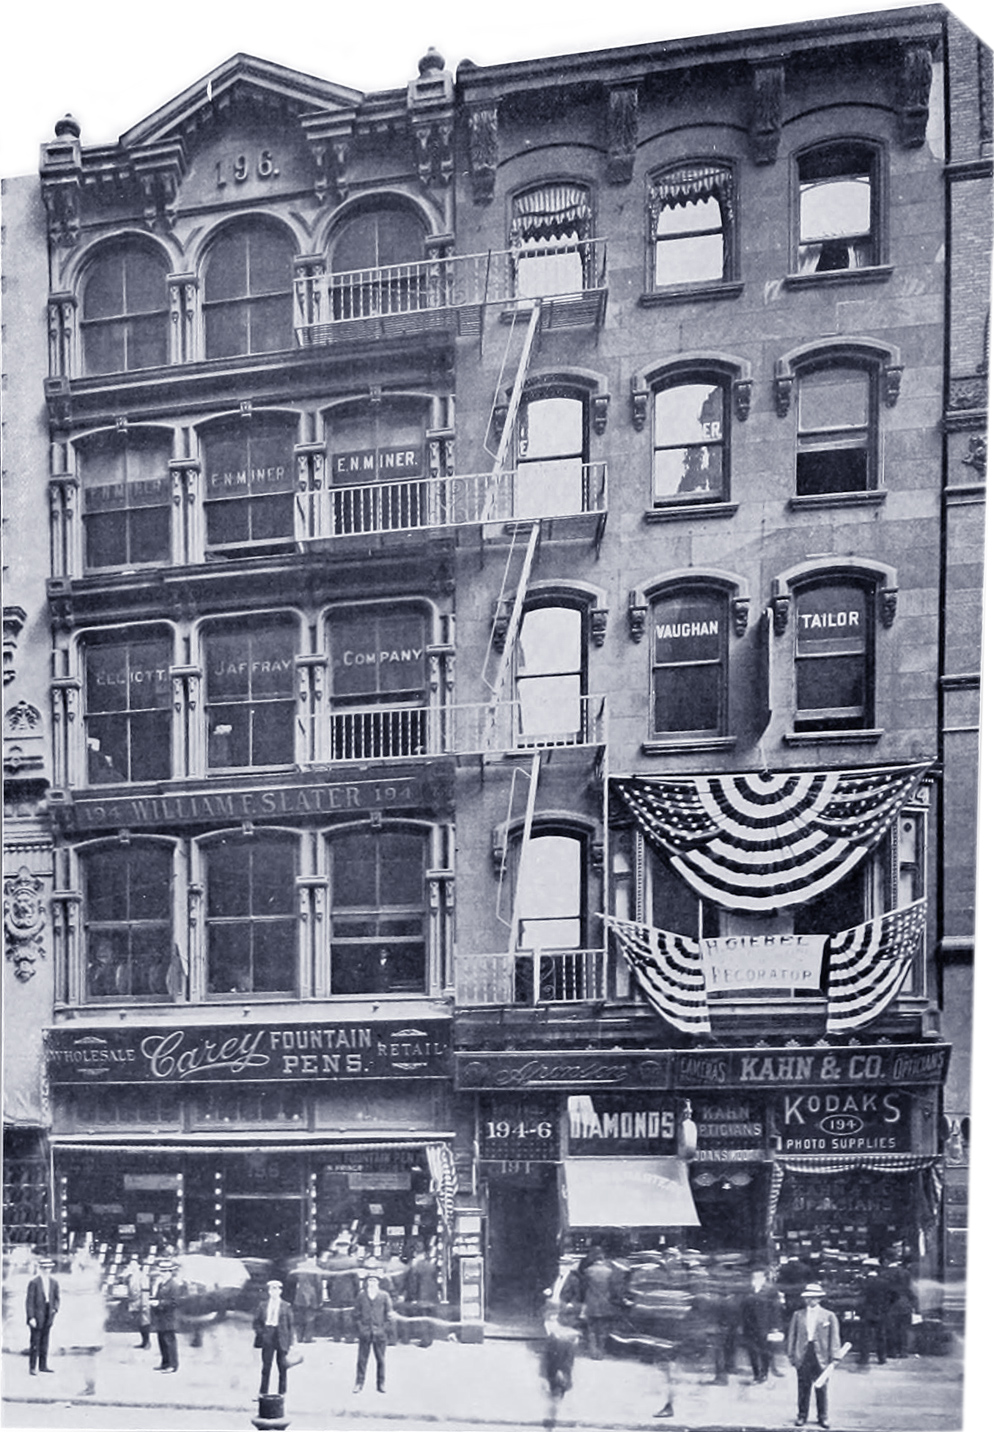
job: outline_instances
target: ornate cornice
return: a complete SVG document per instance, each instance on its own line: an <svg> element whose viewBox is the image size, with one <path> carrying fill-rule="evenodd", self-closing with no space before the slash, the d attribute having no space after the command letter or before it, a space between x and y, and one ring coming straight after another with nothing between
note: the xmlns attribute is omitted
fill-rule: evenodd
<svg viewBox="0 0 994 1432"><path fill-rule="evenodd" d="M607 178L611 184L625 184L631 181L638 138L638 118L639 88L637 83L609 88L607 96Z"/></svg>
<svg viewBox="0 0 994 1432"><path fill-rule="evenodd" d="M752 65L752 85L749 129L750 147L753 160L756 165L771 164L776 160L781 135L785 80L783 61L765 61Z"/></svg>
<svg viewBox="0 0 994 1432"><path fill-rule="evenodd" d="M477 105L470 108L468 114L470 170L473 200L477 205L492 202L494 192L498 154L498 103Z"/></svg>
<svg viewBox="0 0 994 1432"><path fill-rule="evenodd" d="M920 147L924 143L929 109L933 62L931 45L926 41L914 40L900 45L900 68L898 80L898 122L900 143L907 148Z"/></svg>

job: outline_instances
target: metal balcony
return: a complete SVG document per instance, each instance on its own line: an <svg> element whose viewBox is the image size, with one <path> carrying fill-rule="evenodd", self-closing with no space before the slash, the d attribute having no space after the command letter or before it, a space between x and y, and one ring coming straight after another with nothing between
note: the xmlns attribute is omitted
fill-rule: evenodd
<svg viewBox="0 0 994 1432"><path fill-rule="evenodd" d="M532 1006L600 1001L607 997L607 951L598 948L540 950L460 955L455 974L455 998L457 1006Z"/></svg>
<svg viewBox="0 0 994 1432"><path fill-rule="evenodd" d="M592 239L538 248L523 248L469 255L437 255L423 260L338 273L307 273L295 279L295 329L300 347L415 336L437 330L463 335L480 335L485 307L498 304L511 316L517 305L541 297L543 329L600 326L606 305L606 240Z"/></svg>

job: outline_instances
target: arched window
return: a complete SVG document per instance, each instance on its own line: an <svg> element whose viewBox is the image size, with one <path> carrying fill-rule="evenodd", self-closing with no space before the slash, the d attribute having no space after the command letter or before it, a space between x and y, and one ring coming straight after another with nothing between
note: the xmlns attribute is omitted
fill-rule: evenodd
<svg viewBox="0 0 994 1432"><path fill-rule="evenodd" d="M679 735L723 736L726 724L728 659L728 594L716 589L691 584L663 592L652 601L651 670L652 674L651 735L658 739Z"/></svg>
<svg viewBox="0 0 994 1432"><path fill-rule="evenodd" d="M173 919L173 848L164 844L135 840L125 846L118 843L86 850L79 855L82 877L86 960L84 992L85 1000L175 998L183 992L184 976L174 952Z"/></svg>
<svg viewBox="0 0 994 1432"><path fill-rule="evenodd" d="M874 589L867 581L841 576L828 576L798 588L795 593L795 667L796 701L795 728L800 731L861 729L873 726L873 683Z"/></svg>
<svg viewBox="0 0 994 1432"><path fill-rule="evenodd" d="M294 493L297 487L294 445L298 429L296 417L283 414L256 414L250 419L239 418L211 425L200 432L203 461L207 547L214 548L234 547L290 539L294 532Z"/></svg>
<svg viewBox="0 0 994 1432"><path fill-rule="evenodd" d="M88 637L84 646L85 686L85 735L87 751L87 783L91 785L166 780L171 774L172 635L161 628L134 627L128 635L117 632Z"/></svg>
<svg viewBox="0 0 994 1432"><path fill-rule="evenodd" d="M167 276L170 268L163 254L137 241L124 241L102 251L89 263L83 280L81 320L82 349L84 372L93 375L156 367L168 362L168 305Z"/></svg>
<svg viewBox="0 0 994 1432"><path fill-rule="evenodd" d="M587 838L574 830L537 827L526 845L517 844L515 873L517 924L514 943L519 953L514 963L513 988L516 1003L574 1002L605 997L603 970L595 952L587 950Z"/></svg>
<svg viewBox="0 0 994 1432"><path fill-rule="evenodd" d="M234 355L281 351L293 347L293 322L292 289L295 246L289 234L279 226L256 220L235 224L223 230L211 244L205 264L203 300L206 358L211 359Z"/></svg>
<svg viewBox="0 0 994 1432"><path fill-rule="evenodd" d="M392 312L408 312L427 305L427 295L423 268L425 229L420 219L409 209L399 206L386 206L358 212L345 222L333 237L331 257L333 279L333 317L340 320L376 316Z"/></svg>
<svg viewBox="0 0 994 1432"><path fill-rule="evenodd" d="M337 995L425 991L427 970L427 837L424 831L385 827L377 831L368 828L346 831L329 838L331 992Z"/></svg>
<svg viewBox="0 0 994 1432"><path fill-rule="evenodd" d="M803 153L797 158L797 271L801 274L834 272L864 268L882 262L880 159L875 146L849 139L822 144Z"/></svg>
<svg viewBox="0 0 994 1432"><path fill-rule="evenodd" d="M247 837L240 832L206 843L203 852L206 893L207 991L211 996L242 995L253 993L295 993L298 986L297 930L297 837L274 832L257 832Z"/></svg>
<svg viewBox="0 0 994 1432"><path fill-rule="evenodd" d="M88 570L169 562L171 553L171 482L169 468L172 441L167 433L131 429L125 432L98 434L77 444L78 469L81 481L84 536L84 565Z"/></svg>
<svg viewBox="0 0 994 1432"><path fill-rule="evenodd" d="M652 280L654 288L715 283L732 277L733 252L732 235L733 205L732 169L714 162L676 165L655 176L649 184L650 235L653 248Z"/></svg>
<svg viewBox="0 0 994 1432"><path fill-rule="evenodd" d="M574 606L544 604L529 608L523 616L517 642L515 674L518 708L517 741L521 744L573 744L582 740L584 732L585 642L583 613Z"/></svg>
<svg viewBox="0 0 994 1432"><path fill-rule="evenodd" d="M516 478L513 516L521 518L579 513L586 510L587 452L587 415L585 398L566 392L539 392L524 401L520 406L516 435Z"/></svg>
<svg viewBox="0 0 994 1432"><path fill-rule="evenodd" d="M538 297L581 292L587 286L591 267L592 208L589 190L583 185L559 182L540 185L517 195L512 200L509 243L513 258L516 296Z"/></svg>
<svg viewBox="0 0 994 1432"><path fill-rule="evenodd" d="M658 507L695 502L717 502L727 500L729 492L729 379L724 375L702 372L672 377L655 389L653 407L653 505Z"/></svg>
<svg viewBox="0 0 994 1432"><path fill-rule="evenodd" d="M799 373L797 404L796 490L798 497L865 491L877 486L877 375L871 367L850 362L828 360Z"/></svg>

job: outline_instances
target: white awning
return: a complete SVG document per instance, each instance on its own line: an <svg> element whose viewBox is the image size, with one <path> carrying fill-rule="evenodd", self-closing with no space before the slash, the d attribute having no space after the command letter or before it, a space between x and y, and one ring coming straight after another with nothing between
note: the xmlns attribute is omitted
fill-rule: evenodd
<svg viewBox="0 0 994 1432"><path fill-rule="evenodd" d="M700 1223L689 1184L686 1162L676 1157L655 1158L601 1159L564 1159L569 1223L571 1227L697 1227Z"/></svg>

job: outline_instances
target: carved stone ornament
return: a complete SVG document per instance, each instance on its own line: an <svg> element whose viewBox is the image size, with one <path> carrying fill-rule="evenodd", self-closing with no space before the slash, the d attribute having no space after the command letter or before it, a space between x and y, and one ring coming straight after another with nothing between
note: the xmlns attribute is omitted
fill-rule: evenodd
<svg viewBox="0 0 994 1432"><path fill-rule="evenodd" d="M973 468L981 479L986 477L986 467L987 441L985 436L979 435L972 435L968 441L968 454L961 460L963 465Z"/></svg>
<svg viewBox="0 0 994 1432"><path fill-rule="evenodd" d="M590 638L594 646L603 647L605 639L609 612L607 608L595 607L590 610Z"/></svg>
<svg viewBox="0 0 994 1432"><path fill-rule="evenodd" d="M629 592L628 605L628 618L630 635L633 642L640 643L645 634L648 609L648 604L644 594L638 589Z"/></svg>
<svg viewBox="0 0 994 1432"><path fill-rule="evenodd" d="M773 163L776 159L781 135L784 92L784 65L780 62L754 64L750 122L750 144L753 161L758 165Z"/></svg>
<svg viewBox="0 0 994 1432"><path fill-rule="evenodd" d="M772 602L774 634L781 637L787 629L790 607L790 598L786 595L778 595L773 598Z"/></svg>
<svg viewBox="0 0 994 1432"><path fill-rule="evenodd" d="M602 435L606 431L610 394L595 394L591 400L592 423L594 431L597 435Z"/></svg>
<svg viewBox="0 0 994 1432"><path fill-rule="evenodd" d="M739 379L732 384L733 405L737 419L743 422L749 417L753 384L751 379Z"/></svg>
<svg viewBox="0 0 994 1432"><path fill-rule="evenodd" d="M900 393L903 365L889 365L884 370L884 399L886 406L893 408L897 403Z"/></svg>
<svg viewBox="0 0 994 1432"><path fill-rule="evenodd" d="M648 389L641 385L641 380L639 374L632 377L632 424L637 432L641 432L644 428L647 418L648 411L649 393Z"/></svg>
<svg viewBox="0 0 994 1432"><path fill-rule="evenodd" d="M890 628L893 624L896 617L898 593L898 588L882 588L880 595L880 618L884 628Z"/></svg>
<svg viewBox="0 0 994 1432"><path fill-rule="evenodd" d="M793 375L787 374L774 377L774 394L775 410L778 417L783 418L790 412L793 384Z"/></svg>
<svg viewBox="0 0 994 1432"><path fill-rule="evenodd" d="M904 147L921 147L924 142L928 117L933 65L931 47L920 40L903 45L901 53L901 66L898 89L898 109L900 141Z"/></svg>
<svg viewBox="0 0 994 1432"><path fill-rule="evenodd" d="M493 200L498 154L498 112L496 104L473 108L469 114L469 140L471 179L474 203L483 204Z"/></svg>
<svg viewBox="0 0 994 1432"><path fill-rule="evenodd" d="M7 685L16 676L15 659L18 639L27 617L26 611L18 605L12 604L3 608L3 684Z"/></svg>
<svg viewBox="0 0 994 1432"><path fill-rule="evenodd" d="M623 184L631 181L638 136L638 86L632 85L610 89L608 96L608 156L607 173L608 183Z"/></svg>
<svg viewBox="0 0 994 1432"><path fill-rule="evenodd" d="M736 636L741 638L747 631L750 601L748 597L737 597L732 600L733 625Z"/></svg>
<svg viewBox="0 0 994 1432"><path fill-rule="evenodd" d="M16 874L4 880L5 957L13 963L16 978L25 983L35 975L35 963L39 955L43 955L43 932L45 916L42 894L44 887L42 881L22 865Z"/></svg>

